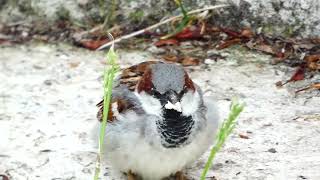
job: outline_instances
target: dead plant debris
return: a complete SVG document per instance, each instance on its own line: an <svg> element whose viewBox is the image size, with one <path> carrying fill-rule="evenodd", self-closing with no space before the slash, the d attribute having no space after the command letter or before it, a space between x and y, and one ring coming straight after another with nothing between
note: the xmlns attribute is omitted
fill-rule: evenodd
<svg viewBox="0 0 320 180"><path fill-rule="evenodd" d="M239 136L240 138L245 139L249 139L249 136L246 134L240 133Z"/></svg>
<svg viewBox="0 0 320 180"><path fill-rule="evenodd" d="M320 90L320 83L316 83L312 84L304 88L300 89L296 91L294 92L297 93L308 90L313 89Z"/></svg>
<svg viewBox="0 0 320 180"><path fill-rule="evenodd" d="M9 177L5 175L1 174L0 175L1 180L9 180Z"/></svg>
<svg viewBox="0 0 320 180"><path fill-rule="evenodd" d="M178 40L174 39L163 39L165 40L160 40L154 43L154 45L158 47L165 46L169 46L178 45L180 44Z"/></svg>
<svg viewBox="0 0 320 180"><path fill-rule="evenodd" d="M200 56L193 53L188 53L188 60L182 61L181 56L185 57L186 50L188 50L200 47L202 52L205 52L211 49L221 50L236 45L240 45L249 49L272 55L274 58L271 63L274 64L283 63L291 67L296 67L296 69L286 82L277 82L276 86L281 87L288 83L304 80L310 72L316 73L320 71L320 40L316 38L312 39L285 38L281 37L271 37L260 33L259 35L249 28L245 28L238 31L222 27L218 27L208 24L195 24L186 28L182 31L171 38L169 43L163 43L162 40L157 41L159 48L165 48L173 44L177 47L171 47L170 51L174 49L179 52L174 55L173 54L162 56L164 60L179 63L186 66L191 65L200 65L209 61L202 61L202 59L210 59L211 58L204 53ZM188 48L180 47L182 42L191 42L192 46ZM310 85L308 89L319 89L318 86ZM201 59L191 63L190 59ZM198 44L194 45L196 41Z"/></svg>
<svg viewBox="0 0 320 180"><path fill-rule="evenodd" d="M295 72L290 79L283 83L279 84L278 85L278 86L282 86L290 82L299 81L304 79L305 78L305 74L306 68L303 64L302 66L298 67Z"/></svg>
<svg viewBox="0 0 320 180"><path fill-rule="evenodd" d="M162 54L161 57L166 61L177 63L187 66L197 66L203 64L212 60L216 61L220 59L224 59L224 57L205 53L213 49L220 50L236 45L238 45L273 56L272 64L282 63L292 67L296 67L296 69L286 82L277 82L276 86L281 87L288 83L304 80L312 72L317 74L320 70L320 38L312 38L306 39L292 38L274 37L259 33L249 28L245 28L236 30L224 27L219 27L199 19L188 25L181 31L170 37L170 39L160 39L168 34L164 32L168 32L166 28L160 29L160 28L155 31L146 30L139 36L144 38L142 41L129 39L123 45L130 48L137 48L141 42L147 42L160 49ZM70 22L61 20L50 26L46 26L46 22L38 22L31 26L23 24L15 24L7 26L2 26L0 30L0 45L9 45L23 43L31 40L35 40L47 42L64 41L72 42L75 45L91 50L95 50L108 42L107 34L100 25L94 27L90 29L75 27ZM116 25L109 30L115 38L123 36L129 32L127 27ZM317 83L313 84L301 89L295 92L301 92L305 90L319 89Z"/></svg>

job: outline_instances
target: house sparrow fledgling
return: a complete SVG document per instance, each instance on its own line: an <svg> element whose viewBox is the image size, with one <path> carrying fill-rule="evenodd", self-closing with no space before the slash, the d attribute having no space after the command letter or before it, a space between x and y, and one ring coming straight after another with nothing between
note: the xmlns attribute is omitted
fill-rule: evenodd
<svg viewBox="0 0 320 180"><path fill-rule="evenodd" d="M213 103L203 98L201 89L191 80L186 72L181 66L173 64L169 64L153 61L149 61L124 69L115 82L112 95L112 100L109 111L108 118L108 124L106 130L106 158L114 168L128 174L128 179L133 179L137 176L141 177L145 180L158 180L176 174L176 178L181 180L186 178L181 175L181 170L195 161L205 152L213 141L218 125L218 113L216 108ZM98 113L98 119L102 121L103 104L102 100L98 105L100 109Z"/></svg>

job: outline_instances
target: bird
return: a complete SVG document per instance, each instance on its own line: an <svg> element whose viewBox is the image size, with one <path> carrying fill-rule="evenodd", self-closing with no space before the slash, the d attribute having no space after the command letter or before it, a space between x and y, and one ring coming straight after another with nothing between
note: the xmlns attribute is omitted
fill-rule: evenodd
<svg viewBox="0 0 320 180"><path fill-rule="evenodd" d="M159 61L145 61L122 70L114 81L107 119L104 148L106 152L105 159L113 168L127 176L128 180L134 180L138 179L149 180L160 180L165 178L172 177L178 180L187 180L188 178L183 172L184 169L200 158L213 142L219 123L218 109L214 100L210 97L204 97L201 88L195 83L191 79L186 71L181 65ZM98 120L101 122L103 118L103 100L97 104L99 109L97 115Z"/></svg>

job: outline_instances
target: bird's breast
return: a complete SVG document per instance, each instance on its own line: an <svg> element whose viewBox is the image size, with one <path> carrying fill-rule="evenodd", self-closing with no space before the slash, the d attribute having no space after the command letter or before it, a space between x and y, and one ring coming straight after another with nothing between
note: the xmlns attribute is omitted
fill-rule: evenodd
<svg viewBox="0 0 320 180"><path fill-rule="evenodd" d="M190 143L188 140L192 130L193 125L194 127L194 122L192 118L192 116L183 116L182 113L175 110L169 109L165 109L163 112L163 119L157 122L157 127L160 134L161 140L162 145L167 148L176 148L187 144Z"/></svg>

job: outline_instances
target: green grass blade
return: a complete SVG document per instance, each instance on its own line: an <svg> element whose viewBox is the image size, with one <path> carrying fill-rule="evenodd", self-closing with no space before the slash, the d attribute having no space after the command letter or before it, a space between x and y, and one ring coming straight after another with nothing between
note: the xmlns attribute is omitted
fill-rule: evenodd
<svg viewBox="0 0 320 180"><path fill-rule="evenodd" d="M100 127L99 142L99 152L97 156L97 158L94 176L94 180L98 180L100 172L100 165L104 150L103 145L104 145L105 131L107 123L107 118L109 107L111 100L113 81L116 73L119 69L119 65L117 64L118 58L117 54L114 50L113 44L107 54L107 63L111 66L108 70L107 66L104 71L104 92L103 113L103 119Z"/></svg>
<svg viewBox="0 0 320 180"><path fill-rule="evenodd" d="M200 178L201 180L205 180L207 172L208 172L212 165L212 163L216 154L221 148L225 142L227 138L231 133L235 127L236 120L239 115L243 110L244 108L244 104L240 104L237 100L234 99L230 107L230 112L228 117L222 124L216 136L216 143L211 150L210 154L208 158L203 171Z"/></svg>
<svg viewBox="0 0 320 180"><path fill-rule="evenodd" d="M189 23L192 19L188 14L183 5L183 4L182 0L175 0L175 2L180 8L182 15L183 13L183 18L179 24L178 25L173 32L169 33L169 34L162 37L160 38L162 39L166 39L171 37L182 31Z"/></svg>
<svg viewBox="0 0 320 180"><path fill-rule="evenodd" d="M180 8L183 15L183 17L188 17L187 11L185 10L182 0L175 0L175 2Z"/></svg>

